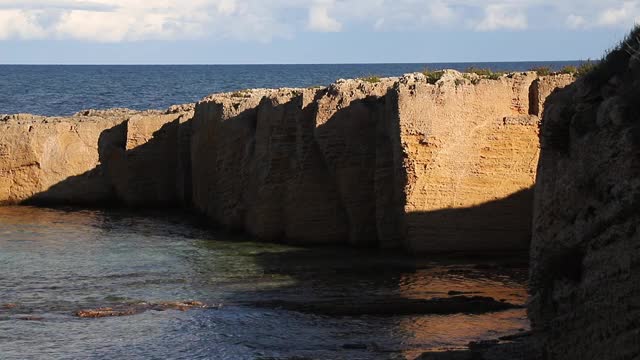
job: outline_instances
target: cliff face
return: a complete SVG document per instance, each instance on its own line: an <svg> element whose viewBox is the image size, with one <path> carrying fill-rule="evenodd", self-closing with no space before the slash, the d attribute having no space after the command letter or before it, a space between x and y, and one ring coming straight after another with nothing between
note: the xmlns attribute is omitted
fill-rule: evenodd
<svg viewBox="0 0 640 360"><path fill-rule="evenodd" d="M514 74L495 80L461 78L456 72L447 72L435 86L419 78L404 78L391 92L391 122L399 125L400 144L403 156L400 172L405 177L403 215L406 223L405 246L415 251L446 251L453 248L465 251L526 249L529 243L532 193L539 153L537 108L531 106L544 100L539 97L549 95L539 91L533 91L534 87L553 88L572 82L572 77L556 76L539 78L535 73Z"/></svg>
<svg viewBox="0 0 640 360"><path fill-rule="evenodd" d="M10 116L0 121L0 203L17 203L34 197L39 201L62 202L99 202L109 199L109 186L100 169L66 186L55 186L70 178L95 169L100 164L99 149L101 145L106 147L112 141L104 139L100 145L101 133L121 123L130 114L126 113L118 113L107 116L92 114L70 118L46 118L27 115L18 115ZM42 193L52 188L52 192Z"/></svg>
<svg viewBox="0 0 640 360"><path fill-rule="evenodd" d="M166 194L176 194L176 190L167 191L166 181L176 187L176 174L170 175L171 171L175 172L176 153L175 136L164 136L167 130L159 131L162 126L175 123L189 114L189 109L166 115L154 111L140 112L115 109L103 111L90 110L67 118L48 118L30 115L12 115L0 119L0 204L14 204L26 201L36 203L93 205L120 202L134 206L164 201Z"/></svg>
<svg viewBox="0 0 640 360"><path fill-rule="evenodd" d="M195 205L217 223L243 230L266 240L287 239L304 243L347 242L357 245L377 244L383 247L403 246L416 252L526 249L530 238L531 194L539 152L537 111L547 90L572 82L572 77L559 76L538 78L534 73L513 74L497 80L467 79L457 72L448 72L437 84L429 84L424 76L414 75L372 83L356 80L340 81L328 88L310 89L256 90L210 96L198 104L193 122L192 154Z"/></svg>
<svg viewBox="0 0 640 360"><path fill-rule="evenodd" d="M636 359L640 354L640 168L640 60L629 55L638 51L636 42L633 48L616 50L591 73L571 86L552 95L547 101L541 134L542 146L535 197L534 230L531 254L531 280L532 302L529 310L534 330L541 331L548 359Z"/></svg>
<svg viewBox="0 0 640 360"><path fill-rule="evenodd" d="M354 244L376 244L376 232L374 177L376 162L376 133L378 120L384 113L383 97L392 84L390 80L375 84L351 80L338 83L329 88L304 89L255 90L240 93L213 95L197 104L193 125L192 153L195 205L218 223L248 231L259 238L275 240L284 238L303 243L350 242Z"/></svg>
<svg viewBox="0 0 640 360"><path fill-rule="evenodd" d="M0 122L4 130L0 142L6 155L0 163L6 185L0 186L3 201L97 202L116 201L131 206L191 205L219 225L248 232L262 239L309 243L346 242L356 245L401 246L416 252L525 249L528 244L532 188L538 156L538 113L549 90L570 82L572 78L559 76L538 78L534 73L512 74L493 81L448 70L440 80L432 84L421 73L371 82L360 80L341 80L327 88L254 90L208 96L192 108L185 106L159 112L109 114L96 112L56 121L56 127L33 120L21 125L16 119ZM59 162L42 167L50 158ZM55 150L42 150L51 145Z"/></svg>

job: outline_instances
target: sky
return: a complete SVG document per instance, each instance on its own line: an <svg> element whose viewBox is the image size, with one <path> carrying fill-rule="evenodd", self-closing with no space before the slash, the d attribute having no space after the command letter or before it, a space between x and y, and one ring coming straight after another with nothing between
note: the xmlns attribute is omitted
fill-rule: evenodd
<svg viewBox="0 0 640 360"><path fill-rule="evenodd" d="M620 41L640 19L640 0L0 0L0 63L9 64L191 64L392 63L573 60L596 59Z"/></svg>

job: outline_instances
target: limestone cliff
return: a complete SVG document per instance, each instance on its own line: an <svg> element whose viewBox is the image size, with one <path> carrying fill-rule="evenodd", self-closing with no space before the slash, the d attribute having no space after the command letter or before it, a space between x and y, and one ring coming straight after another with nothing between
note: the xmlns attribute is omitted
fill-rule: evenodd
<svg viewBox="0 0 640 360"><path fill-rule="evenodd" d="M403 247L414 252L500 250L526 249L530 232L531 195L538 155L538 117L544 98L551 90L574 80L565 76L538 77L535 73L514 73L495 80L448 70L437 82L420 74L377 80L341 80L326 88L292 89L259 89L212 95L192 106L177 106L165 112L88 112L70 118L50 119L14 116L0 122L1 173L0 201L11 202L101 203L111 201L130 206L168 206L181 204L207 215L216 224L246 232L264 240L306 243L347 242L354 245Z"/></svg>
<svg viewBox="0 0 640 360"><path fill-rule="evenodd" d="M305 243L318 243L350 241L355 244L376 243L374 179L377 119L384 114L383 97L393 82L389 80L374 84L350 80L337 83L328 88L302 89L256 90L211 96L198 103L193 123L192 153L195 205L218 223L248 231L259 238L275 240L282 239Z"/></svg>
<svg viewBox="0 0 640 360"><path fill-rule="evenodd" d="M89 110L67 118L59 117L48 118L30 115L11 115L0 118L0 204L13 204L27 201L35 203L95 205L122 202L131 205L149 204L170 194L175 194L177 190L166 191L165 182L172 182L174 187L176 175L169 176L168 172L175 171L176 146L170 141L164 144L158 144L161 135L160 128L189 115L189 110L182 110L166 115L158 111L139 112L123 109L114 109L105 111Z"/></svg>
<svg viewBox="0 0 640 360"><path fill-rule="evenodd" d="M535 196L534 229L531 254L531 276L532 298L530 312L533 328L542 335L546 359L636 359L640 357L640 104L640 50L636 39L640 34L637 30L622 47L613 51L596 69L566 89L556 92L547 100L541 133L542 151L538 172Z"/></svg>
<svg viewBox="0 0 640 360"><path fill-rule="evenodd" d="M539 78L534 72L505 75L496 80L466 78L455 72L448 72L435 84L430 84L421 77L404 77L391 92L390 108L391 123L399 125L399 139L403 158L397 171L404 176L403 211L406 232L403 237L406 247L418 252L458 249L463 251L486 250L496 251L503 250L526 249L529 243L531 210L531 189L534 184L539 151L538 138L538 119L530 104L539 104L544 93L531 91L541 84L547 88L563 86L573 81L572 77L556 76Z"/></svg>

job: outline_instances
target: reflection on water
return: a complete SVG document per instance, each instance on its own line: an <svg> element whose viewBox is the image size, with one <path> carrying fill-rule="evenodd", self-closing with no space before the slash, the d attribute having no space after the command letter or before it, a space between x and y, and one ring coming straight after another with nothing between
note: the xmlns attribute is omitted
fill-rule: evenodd
<svg viewBox="0 0 640 360"><path fill-rule="evenodd" d="M529 328L523 309L484 314L386 316L366 315L333 317L254 305L259 301L274 300L282 302L326 302L357 307L362 301L393 305L395 299L423 299L444 298L461 294L487 296L517 304L524 304L526 268L462 262L428 262L386 253L368 253L361 250L335 249L304 249L280 245L251 243L200 228L188 219L175 214L135 214L113 211L73 211L10 207L0 209L0 359L45 358L70 358L246 359L304 357L323 359L396 359L412 358L429 349L459 348L474 340L492 339ZM196 300L209 304L224 304L222 308L181 311L148 311L133 316L96 319L79 319L72 315L78 310L144 302L164 302Z"/></svg>

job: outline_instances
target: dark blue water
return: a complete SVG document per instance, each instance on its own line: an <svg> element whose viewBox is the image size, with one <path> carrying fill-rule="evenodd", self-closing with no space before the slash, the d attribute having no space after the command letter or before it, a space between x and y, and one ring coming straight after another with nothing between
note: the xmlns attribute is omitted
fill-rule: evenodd
<svg viewBox="0 0 640 360"><path fill-rule="evenodd" d="M396 76L429 68L433 70L446 68L464 70L470 67L489 68L495 71L524 71L540 66L548 66L557 71L565 65L577 65L579 61L567 62L528 62L472 63L396 64L291 65L220 65L150 66L110 66L96 65L84 66L0 65L0 114L27 113L46 115L69 115L88 108L98 109L120 107L142 110L147 109L163 109L175 104L194 102L212 93L254 88L303 87L329 84L340 78L354 78L366 76Z"/></svg>

